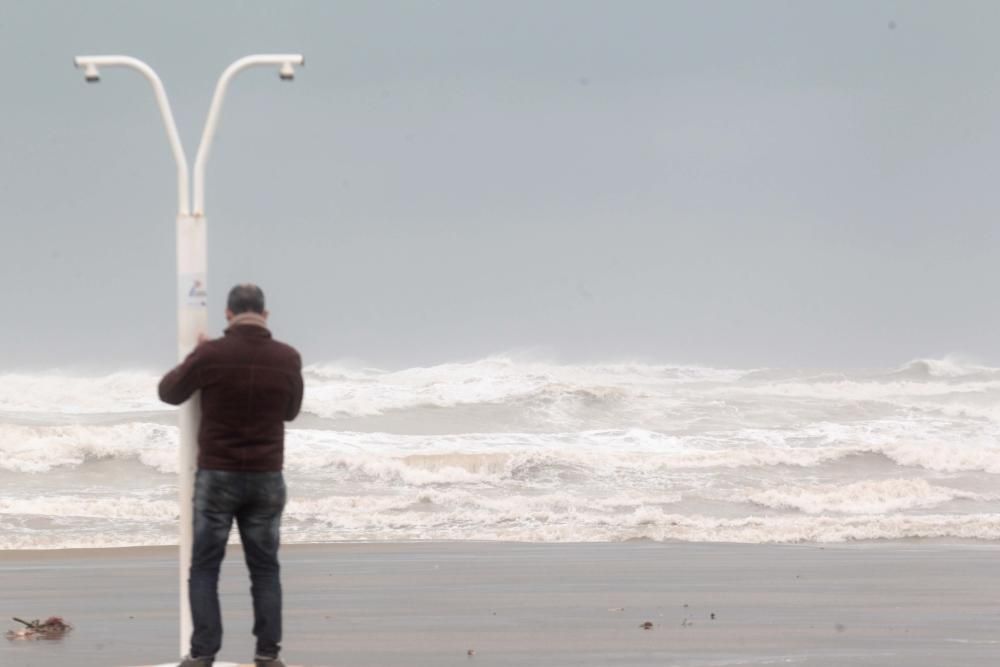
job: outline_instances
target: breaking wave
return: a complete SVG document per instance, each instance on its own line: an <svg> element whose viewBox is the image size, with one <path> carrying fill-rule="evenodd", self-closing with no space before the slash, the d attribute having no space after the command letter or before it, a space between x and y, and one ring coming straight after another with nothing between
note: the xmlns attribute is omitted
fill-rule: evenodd
<svg viewBox="0 0 1000 667"><path fill-rule="evenodd" d="M558 365L496 357L475 362L391 371L322 364L306 367L305 415L286 432L286 470L292 492L285 523L285 541L429 539L486 539L595 541L635 539L770 542L937 537L1000 540L1000 495L995 491L1000 470L1000 370L955 359L918 359L895 369L824 372L633 364ZM173 410L155 400L156 375L136 372L84 378L53 374L0 374L0 548L49 548L174 543L176 529L177 432Z"/></svg>
<svg viewBox="0 0 1000 667"><path fill-rule="evenodd" d="M409 469L426 474L452 470L483 477L508 473L518 465L544 464L572 466L595 478L625 471L652 475L664 470L748 468L782 466L812 468L849 457L874 454L900 465L941 472L977 471L1000 474L1000 426L964 430L950 423L894 422L873 421L851 425L817 424L798 429L748 430L676 435L638 429L589 431L574 433L492 433L449 435L406 435L290 428L286 437L286 469L304 473L335 469L356 469L398 480L398 470ZM112 425L33 426L0 424L0 470L37 474L107 459L133 460L162 473L176 473L177 428L160 424L135 422Z"/></svg>
<svg viewBox="0 0 1000 667"><path fill-rule="evenodd" d="M656 504L638 504L629 497L589 503L577 499L544 496L507 499L440 497L434 493L405 498L349 497L316 498L289 502L283 522L283 542L290 543L371 540L486 540L584 542L634 540L765 543L816 542L926 538L1000 540L1000 513L941 513L919 514L897 512L857 515L756 515L727 517L685 512L671 496ZM41 499L43 504L0 506L0 549L130 546L176 543L176 501L143 502L130 498L117 503L97 502L70 497ZM56 519L36 514L47 504L49 509L64 512Z"/></svg>
<svg viewBox="0 0 1000 667"><path fill-rule="evenodd" d="M830 513L867 515L889 513L912 509L932 507L955 500L988 500L996 497L931 484L924 479L890 479L886 480L866 480L843 485L821 485L813 487L793 486L766 489L750 494L747 500L769 508L798 510L806 514L817 514Z"/></svg>

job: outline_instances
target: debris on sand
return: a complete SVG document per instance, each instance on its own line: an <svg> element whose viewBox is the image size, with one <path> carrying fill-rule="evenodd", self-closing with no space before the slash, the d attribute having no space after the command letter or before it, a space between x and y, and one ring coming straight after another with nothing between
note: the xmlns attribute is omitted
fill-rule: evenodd
<svg viewBox="0 0 1000 667"><path fill-rule="evenodd" d="M43 622L39 620L27 621L16 617L12 619L26 627L20 629L8 631L5 636L10 640L27 639L58 639L73 628L60 617L51 616Z"/></svg>
<svg viewBox="0 0 1000 667"><path fill-rule="evenodd" d="M652 622L648 621L647 621L643 623L639 626L639 627L645 630L651 630L654 626Z"/></svg>

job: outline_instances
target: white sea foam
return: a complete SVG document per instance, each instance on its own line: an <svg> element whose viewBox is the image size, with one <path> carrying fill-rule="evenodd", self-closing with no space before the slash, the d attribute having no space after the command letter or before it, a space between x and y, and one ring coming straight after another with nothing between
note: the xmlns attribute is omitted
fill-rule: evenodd
<svg viewBox="0 0 1000 667"><path fill-rule="evenodd" d="M93 460L111 459L134 460L162 472L176 472L176 453L177 431L175 427L139 422L108 426L72 425L62 426L33 426L0 424L0 470L30 473L44 473L60 467L76 467Z"/></svg>
<svg viewBox="0 0 1000 667"><path fill-rule="evenodd" d="M933 377L944 378L966 378L973 376L997 377L1000 373L1000 369L984 366L957 356L952 355L941 359L915 359L888 374L892 376L905 376L917 380L922 380Z"/></svg>
<svg viewBox="0 0 1000 667"><path fill-rule="evenodd" d="M354 469L389 480L425 478L429 483L511 474L514 469L537 464L562 464L599 476L604 471L632 470L650 474L663 470L788 466L810 468L852 456L870 454L882 456L900 465L942 472L980 471L1000 474L1000 431L992 424L968 428L946 422L879 420L846 425L825 423L807 425L797 429L750 429L677 436L639 429L586 431L575 433L493 433L428 436L290 429L286 438L286 465L290 471L307 473L333 469ZM176 427L140 422L109 425L32 426L0 424L0 470L40 473L60 467L77 467L89 461L112 459L135 460L159 472L176 472L175 454L178 438Z"/></svg>
<svg viewBox="0 0 1000 667"><path fill-rule="evenodd" d="M867 480L846 484L806 486L787 485L762 490L748 494L747 499L762 506L781 509L794 509L809 514L839 513L844 514L881 514L919 508L931 507L954 500L987 500L984 495L931 484L922 479L889 479L885 480Z"/></svg>
<svg viewBox="0 0 1000 667"><path fill-rule="evenodd" d="M292 500L283 519L283 540L289 544L349 540L449 540L458 539L536 541L620 541L636 539L758 543L779 542L834 542L877 539L936 538L1000 540L1000 513L940 514L889 513L856 515L759 515L724 517L678 511L676 495L651 503L624 496L593 501L567 494L502 498L451 491L395 496L336 496ZM115 546L176 543L176 501L141 502L132 497L113 502L75 497L46 497L41 507L26 503L3 506L0 518L0 548L63 548L79 546ZM40 513L46 509L64 512L55 516Z"/></svg>
<svg viewBox="0 0 1000 667"><path fill-rule="evenodd" d="M0 499L0 515L5 515L49 517L59 521L69 518L87 518L94 519L175 522L179 516L178 505L175 497L169 500L152 498L145 494L138 493L127 496L97 496L76 493L78 494L49 494L24 498L8 498ZM168 495L172 489L168 487Z"/></svg>
<svg viewBox="0 0 1000 667"><path fill-rule="evenodd" d="M167 407L158 400L156 388L158 378L148 373L130 372L120 372L98 377L79 377L53 372L40 374L11 373L0 375L0 411L14 413L80 414L129 412L161 410Z"/></svg>
<svg viewBox="0 0 1000 667"><path fill-rule="evenodd" d="M659 510L651 510L637 515L632 522L632 537L659 540L762 543L777 542L838 542L858 540L922 538L946 538L992 540L1000 539L1000 514L928 515L895 514L841 517L833 516L805 517L770 516L752 516L736 519L672 514Z"/></svg>
<svg viewBox="0 0 1000 667"><path fill-rule="evenodd" d="M577 366L522 362L497 357L465 364L450 364L392 372L369 369L355 370L331 365L311 366L305 369L308 390L303 409L320 417L373 416L395 411L425 407L441 408L485 404L512 404L529 411L539 411L552 422L562 422L580 408L593 408L595 403L621 404L652 391L656 392L660 410L671 407L672 401L664 390L710 382L731 382L745 375L748 371L682 366L662 366L635 364L616 364Z"/></svg>
<svg viewBox="0 0 1000 667"><path fill-rule="evenodd" d="M997 539L1000 495L991 493L1000 472L1000 370L956 360L917 360L889 371L828 372L752 371L641 364L563 365L498 358L393 372L328 365L306 368L306 427L287 430L286 467L292 498L285 517L287 542L367 539L662 540L784 541L927 537ZM176 528L177 428L152 421L172 419L156 399L154 374L119 373L87 379L55 374L0 376L0 549L173 543Z"/></svg>
<svg viewBox="0 0 1000 667"><path fill-rule="evenodd" d="M917 360L893 371L813 374L629 363L592 365L549 364L496 357L474 362L392 371L332 365L310 365L304 371L307 387L303 409L312 414L326 418L368 417L427 407L443 409L473 405L510 406L535 415L567 430L580 430L573 420L584 420L604 407L610 420L617 414L631 423L672 413L675 419L704 416L697 409L707 403L716 417L727 414L734 404L756 399L754 410L762 410L772 420L804 399L856 405L871 401L907 406L961 409L963 399L969 399L972 410L995 406L1000 400L1000 370L952 360ZM123 372L94 377L79 377L57 372L37 374L11 373L0 375L0 412L15 414L105 414L170 410L156 396L157 373ZM996 417L995 412L980 416Z"/></svg>

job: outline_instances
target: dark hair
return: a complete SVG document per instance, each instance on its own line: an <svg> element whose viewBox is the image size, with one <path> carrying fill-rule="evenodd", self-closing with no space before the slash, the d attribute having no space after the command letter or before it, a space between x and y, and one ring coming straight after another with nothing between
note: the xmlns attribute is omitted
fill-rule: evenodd
<svg viewBox="0 0 1000 667"><path fill-rule="evenodd" d="M227 301L227 308L235 315L247 312L254 312L259 314L263 314L265 307L265 298L263 292L258 286L251 284L242 284L234 287L230 290Z"/></svg>

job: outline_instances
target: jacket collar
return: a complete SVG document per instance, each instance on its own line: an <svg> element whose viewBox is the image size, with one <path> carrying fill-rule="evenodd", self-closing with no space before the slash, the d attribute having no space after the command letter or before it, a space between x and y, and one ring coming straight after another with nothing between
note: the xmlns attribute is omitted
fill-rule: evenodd
<svg viewBox="0 0 1000 667"><path fill-rule="evenodd" d="M266 318L262 315L251 312L237 314L230 320L229 325L225 331L227 333L234 332L238 329L240 333L244 333L257 336L263 335L270 338L270 332L267 327Z"/></svg>

